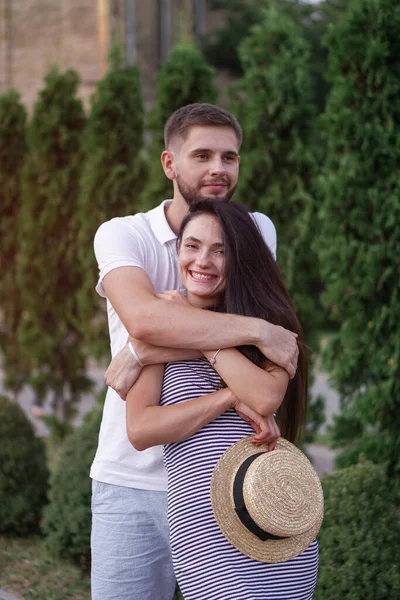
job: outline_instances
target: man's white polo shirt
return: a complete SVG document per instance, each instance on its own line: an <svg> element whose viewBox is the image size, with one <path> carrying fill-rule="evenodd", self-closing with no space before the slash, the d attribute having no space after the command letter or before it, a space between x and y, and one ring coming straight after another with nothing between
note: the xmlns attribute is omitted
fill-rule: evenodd
<svg viewBox="0 0 400 600"><path fill-rule="evenodd" d="M115 218L101 225L95 236L94 247L100 273L96 290L102 297L106 297L102 283L105 276L113 269L125 266L142 267L152 282L156 293L166 290L182 288L179 273L176 250L176 236L169 226L165 214L165 208L172 201L165 201L159 206L147 212L120 218ZM157 446L140 452L134 449L127 438L126 427L126 405L110 387L107 393L99 437L99 443L90 475L93 479L111 484L150 490L167 490L167 479L162 458L162 446ZM107 308L112 357L116 355L126 344L128 333L109 301L107 299ZM253 216L274 256L276 252L276 234L274 226L269 218L260 213L254 213Z"/></svg>

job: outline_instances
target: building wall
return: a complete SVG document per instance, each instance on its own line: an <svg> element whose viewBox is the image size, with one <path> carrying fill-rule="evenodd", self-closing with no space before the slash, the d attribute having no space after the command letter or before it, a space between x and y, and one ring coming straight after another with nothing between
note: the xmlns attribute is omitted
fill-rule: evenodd
<svg viewBox="0 0 400 600"><path fill-rule="evenodd" d="M43 82L44 75L52 64L58 64L61 69L74 68L78 70L81 76L80 96L87 100L93 89L96 82L104 72L108 44L106 23L100 22L106 18L101 13L101 6L104 1L86 0L0 0L0 91L14 87L21 93L24 103L31 107Z"/></svg>
<svg viewBox="0 0 400 600"><path fill-rule="evenodd" d="M74 68L80 73L81 79L79 94L87 103L96 83L105 73L107 66L107 56L112 39L118 39L126 46L127 40L126 8L128 0L0 0L0 93L12 87L19 91L26 106L31 109L43 82L44 75L52 64L58 65L61 69ZM216 25L207 18L207 0L130 0L135 10L130 40L134 39L134 58L141 70L144 96L147 107L151 104L154 93L155 77L170 47L177 43L194 37L196 31L201 34L195 24L196 9L199 16L201 10L204 33ZM162 19L162 6L166 12L166 18Z"/></svg>

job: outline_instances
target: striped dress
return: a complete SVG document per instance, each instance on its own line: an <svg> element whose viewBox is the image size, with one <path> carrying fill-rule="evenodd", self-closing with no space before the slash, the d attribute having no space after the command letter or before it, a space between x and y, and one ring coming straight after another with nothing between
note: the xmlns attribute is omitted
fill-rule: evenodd
<svg viewBox="0 0 400 600"><path fill-rule="evenodd" d="M166 445L164 449L164 459L168 475L168 511L172 556L177 579L185 600L311 600L317 579L318 563L318 545L315 540L300 556L283 563L273 564L261 563L246 556L229 544L220 531L212 513L210 497L210 482L213 468L224 451L232 444L253 432L250 426L239 417L234 410L229 410L186 440ZM167 406L205 395L220 388L220 377L205 358L171 363L166 364L160 404Z"/></svg>

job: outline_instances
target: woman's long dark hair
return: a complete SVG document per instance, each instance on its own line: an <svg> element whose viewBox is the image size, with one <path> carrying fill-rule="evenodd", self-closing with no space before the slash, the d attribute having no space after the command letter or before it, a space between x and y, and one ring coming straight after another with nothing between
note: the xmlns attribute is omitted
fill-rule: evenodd
<svg viewBox="0 0 400 600"><path fill-rule="evenodd" d="M192 219L203 214L215 216L218 220L222 230L226 263L226 283L223 300L218 310L228 313L261 318L273 324L281 326L298 334L299 356L296 375L289 383L285 397L278 411L279 424L282 436L293 442L297 440L305 418L307 399L307 382L308 378L307 355L303 342L301 326L277 265L254 219L243 205L219 201L199 200L191 205L188 213L183 220L176 243L180 245L185 228ZM266 366L266 359L256 346L242 346L238 348L250 361L261 367Z"/></svg>

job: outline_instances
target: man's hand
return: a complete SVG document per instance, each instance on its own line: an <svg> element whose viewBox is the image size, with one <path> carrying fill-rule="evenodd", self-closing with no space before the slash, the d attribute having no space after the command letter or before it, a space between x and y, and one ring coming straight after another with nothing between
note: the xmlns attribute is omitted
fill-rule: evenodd
<svg viewBox="0 0 400 600"><path fill-rule="evenodd" d="M178 290L169 290L156 294L156 297L160 299L167 300L171 301L178 304L189 306L191 306L189 302L182 292Z"/></svg>
<svg viewBox="0 0 400 600"><path fill-rule="evenodd" d="M295 376L296 372L299 352L297 341L297 334L285 329L280 326L274 325L265 321L265 328L262 333L261 338L257 346L262 353L272 362L286 370L291 380Z"/></svg>
<svg viewBox="0 0 400 600"><path fill-rule="evenodd" d="M264 417L260 415L241 401L237 399L235 400L234 407L239 416L244 420L249 423L254 430L255 434L252 439L252 443L256 445L267 444L269 450L274 450L277 440L280 436L280 431L273 415L269 417Z"/></svg>
<svg viewBox="0 0 400 600"><path fill-rule="evenodd" d="M104 376L106 384L117 392L121 399L125 400L129 391L136 381L142 369L134 359L127 344L126 344L122 350L115 356L106 371Z"/></svg>

